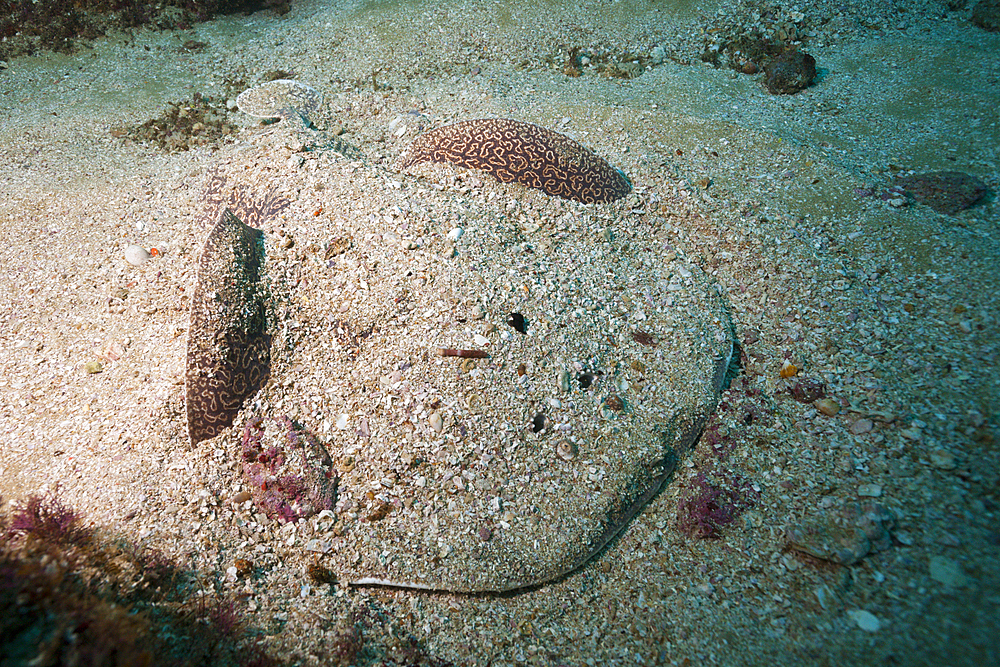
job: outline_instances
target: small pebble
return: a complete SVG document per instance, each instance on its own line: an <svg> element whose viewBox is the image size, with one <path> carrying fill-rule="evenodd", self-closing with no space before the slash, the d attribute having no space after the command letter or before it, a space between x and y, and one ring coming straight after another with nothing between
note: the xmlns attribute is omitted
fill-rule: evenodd
<svg viewBox="0 0 1000 667"><path fill-rule="evenodd" d="M838 402L833 399L827 398L819 399L813 404L822 414L829 416L834 416L840 412L840 406Z"/></svg>
<svg viewBox="0 0 1000 667"><path fill-rule="evenodd" d="M951 470L955 469L957 464L954 455L950 452L944 449L939 448L934 450L930 454L930 460L933 466L943 470Z"/></svg>
<svg viewBox="0 0 1000 667"><path fill-rule="evenodd" d="M814 592L820 605L824 609L828 609L835 600L836 599L835 595L826 584L815 589Z"/></svg>
<svg viewBox="0 0 1000 667"><path fill-rule="evenodd" d="M935 556L930 559L929 566L930 575L932 579L948 587L959 588L967 584L968 580L959 564L952 559L942 556Z"/></svg>
<svg viewBox="0 0 1000 667"><path fill-rule="evenodd" d="M447 236L448 240L452 241L456 241L463 235L464 231L462 228L454 228L448 232Z"/></svg>
<svg viewBox="0 0 1000 667"><path fill-rule="evenodd" d="M439 412L433 412L428 418L428 423L431 427L436 433L441 433L443 429L443 420Z"/></svg>
<svg viewBox="0 0 1000 667"><path fill-rule="evenodd" d="M849 429L852 434L858 435L868 433L873 429L873 421L869 419L859 419L852 423Z"/></svg>
<svg viewBox="0 0 1000 667"><path fill-rule="evenodd" d="M937 542L944 545L952 547L957 547L961 545L961 540L955 534L948 532L944 532L937 540Z"/></svg>
<svg viewBox="0 0 1000 667"><path fill-rule="evenodd" d="M859 496L868 497L880 497L882 494L882 487L878 484L863 484L858 487L857 492Z"/></svg>
<svg viewBox="0 0 1000 667"><path fill-rule="evenodd" d="M781 560L785 567L790 571L794 571L798 569L801 565L799 561L791 554L785 554Z"/></svg>
<svg viewBox="0 0 1000 667"><path fill-rule="evenodd" d="M151 255L147 250L140 246L133 244L126 247L124 255L126 260L133 266L140 266L150 259Z"/></svg>
<svg viewBox="0 0 1000 667"><path fill-rule="evenodd" d="M232 497L231 502L235 504L241 504L251 499L251 495L248 491L243 491Z"/></svg>
<svg viewBox="0 0 1000 667"><path fill-rule="evenodd" d="M561 391L566 392L570 391L571 384L571 380L570 373L564 370L559 373L557 381L559 387Z"/></svg>
<svg viewBox="0 0 1000 667"><path fill-rule="evenodd" d="M97 361L89 361L85 363L84 368L85 372L89 374L95 374L103 372L103 366L101 362Z"/></svg>
<svg viewBox="0 0 1000 667"><path fill-rule="evenodd" d="M873 633L878 631L881 626L879 619L874 615L867 611L863 610L854 610L848 612L848 616L856 623L859 628L867 632Z"/></svg>

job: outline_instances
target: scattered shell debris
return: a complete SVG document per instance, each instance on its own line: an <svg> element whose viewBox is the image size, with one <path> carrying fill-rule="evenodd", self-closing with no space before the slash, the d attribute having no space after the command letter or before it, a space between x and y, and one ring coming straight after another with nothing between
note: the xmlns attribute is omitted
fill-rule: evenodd
<svg viewBox="0 0 1000 667"><path fill-rule="evenodd" d="M996 59L983 58L995 37L968 18L987 3L905 0L853 3L820 0L799 11L756 0L727 0L704 14L679 2L680 24L654 3L550 4L509 15L496 3L451 3L446 13L408 2L300 9L275 22L267 11L193 26L181 35L147 29L55 57L5 56L4 87L19 109L4 119L0 344L0 490L9 513L24 497L53 490L100 531L184 568L177 593L235 603L266 651L313 661L344 638L370 662L465 664L740 662L790 645L789 664L809 664L818 646L842 663L953 659L991 665L996 585L997 291ZM269 281L289 294L274 300L271 372L261 390L246 397L231 426L192 447L185 431L185 352L201 247L226 207L262 235ZM395 166L421 134L463 118L519 117L570 137L626 172L635 186L619 200L589 205L452 166ZM180 154L118 135L154 112L158 98L204 87L214 93L273 77L313 82L325 94L274 92L267 124L248 119ZM751 42L813 54L820 76L796 95L768 96ZM243 466L247 459L291 443L307 435L315 466ZM472 591L496 590L546 580L515 595L437 595L358 588L356 582ZM733 518L709 539L685 531L690 506L709 519ZM724 502L728 487L751 489L755 503L737 515ZM729 337L733 380L711 409ZM241 438L255 418L265 445L245 453ZM320 495L300 495L294 478L315 473ZM177 51L196 32L213 46L202 52ZM129 243L150 253L138 267L124 257ZM572 575L547 580L605 546ZM506 323L515 311L525 317L524 333ZM629 79L604 76L628 65Z"/></svg>

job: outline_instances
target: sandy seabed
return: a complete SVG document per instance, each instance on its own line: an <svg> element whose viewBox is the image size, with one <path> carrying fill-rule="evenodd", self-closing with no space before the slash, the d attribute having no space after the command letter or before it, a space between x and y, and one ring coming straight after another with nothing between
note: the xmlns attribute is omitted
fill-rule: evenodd
<svg viewBox="0 0 1000 667"><path fill-rule="evenodd" d="M412 635L433 659L461 664L837 664L967 665L996 663L1000 588L997 451L998 171L1000 76L1000 39L939 2L877 2L854 12L825 1L805 8L754 3L552 3L530 10L513 3L295 3L283 18L266 12L213 20L182 34L142 32L105 38L70 54L17 58L0 75L0 304L0 493L7 504L53 490L102 530L162 551L241 599L270 652L302 664L325 664L346 619L366 619L360 665L392 660L393 638ZM347 585L370 567L449 574L439 581L494 581L480 551L453 550L448 539L520 539L520 552L558 561L576 516L532 516L530 505L558 512L588 512L538 469L559 463L530 422L540 404L558 417L608 393L559 395L557 362L584 372L599 358L631 354L646 361L614 377L636 415L658 385L640 370L662 362L680 384L690 372L629 336L655 297L659 279L694 274L703 292L722 299L740 348L740 369L701 443L685 457L672 481L596 558L556 581L509 595L470 595ZM187 307L207 230L199 224L203 190L214 169L223 169L232 188L282 193L291 205L263 227L287 299L271 380L230 432L192 448L186 442L183 406ZM420 131L458 119L512 117L569 134L627 173L635 190L617 203L585 206L442 166L400 173L397 159ZM252 509L238 459L240 431L252 414L287 414L310 424L335 461L343 486L335 515L283 526ZM279 69L325 93L313 123L342 149L312 149L303 134L231 111L239 131L210 145L172 154L127 138L129 131L194 93L230 98ZM698 59L717 34L758 24L772 30L801 25L819 70L815 84L794 96L769 95L760 80ZM975 174L991 189L977 206L950 216L892 194L895 174L947 170ZM756 503L710 540L693 535L683 512L703 478L750 484ZM425 352L478 339L494 345L495 364L455 368ZM808 555L795 543L803 525L844 537L860 558ZM510 423L495 446L465 436L483 400ZM614 443L577 471L600 494L615 488ZM641 56L642 75L615 79L596 72L600 53ZM558 332L563 320L614 334L607 350ZM885 519L862 539L841 525L858 504ZM491 526L463 526L452 503L464 501L497 513ZM376 406L404 406L411 426L388 438ZM531 307L537 325L524 343L505 324L506 313ZM437 388L406 384L404 357L444 378ZM505 454L537 445L549 458L497 470ZM595 56L574 78L562 66L574 47ZM160 251L140 267L125 262L129 243ZM795 400L793 391L820 385L831 403ZM318 561L339 577L337 583L316 583L306 572ZM463 399L454 404L434 393L448 382ZM606 415L586 428L615 437ZM403 554L392 540L402 534L419 546ZM234 573L236 561L252 563L252 574ZM523 571L506 562L501 579ZM800 371L782 378L786 359Z"/></svg>

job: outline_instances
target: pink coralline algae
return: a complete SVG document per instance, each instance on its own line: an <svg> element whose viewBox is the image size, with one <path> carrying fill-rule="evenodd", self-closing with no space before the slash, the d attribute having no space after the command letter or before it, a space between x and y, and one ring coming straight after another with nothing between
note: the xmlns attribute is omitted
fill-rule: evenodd
<svg viewBox="0 0 1000 667"><path fill-rule="evenodd" d="M337 479L328 453L312 434L286 416L269 419L255 418L245 426L242 442L243 471L250 485L254 502L268 517L285 522L293 522L313 515L323 510L333 510Z"/></svg>

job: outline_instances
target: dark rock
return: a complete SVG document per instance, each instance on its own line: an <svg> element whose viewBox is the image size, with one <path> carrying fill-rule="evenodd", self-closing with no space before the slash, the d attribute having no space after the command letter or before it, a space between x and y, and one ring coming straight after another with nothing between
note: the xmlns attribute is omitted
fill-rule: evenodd
<svg viewBox="0 0 1000 667"><path fill-rule="evenodd" d="M973 10L972 17L972 22L976 25L990 32L996 32L1000 31L1000 0L980 0Z"/></svg>
<svg viewBox="0 0 1000 667"><path fill-rule="evenodd" d="M986 186L979 178L961 172L941 171L902 177L897 180L908 195L917 202L928 206L940 213L951 215L970 207L980 200L986 192Z"/></svg>
<svg viewBox="0 0 1000 667"><path fill-rule="evenodd" d="M816 75L816 67L815 60L811 55L793 50L774 59L765 66L765 84L770 94L794 94L809 86Z"/></svg>

